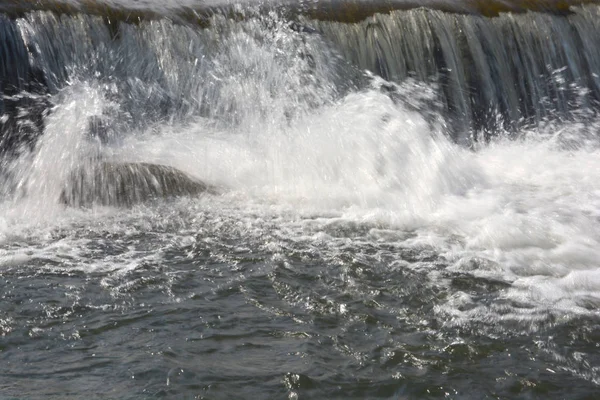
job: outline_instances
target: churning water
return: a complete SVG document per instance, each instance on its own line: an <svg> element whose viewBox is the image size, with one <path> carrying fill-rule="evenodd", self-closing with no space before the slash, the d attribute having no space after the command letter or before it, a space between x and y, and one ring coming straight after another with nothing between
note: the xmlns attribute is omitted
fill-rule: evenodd
<svg viewBox="0 0 600 400"><path fill-rule="evenodd" d="M593 399L600 390L600 119L596 116L600 97L600 7L586 5L565 16L542 13L505 14L492 18L422 9L398 11L352 23L320 21L300 16L291 21L281 12L237 7L235 14L217 13L202 27L164 17L127 23L90 15L36 11L0 19L3 130L2 197L0 209L0 398L341 398L548 398ZM72 171L100 163L154 163L174 168L217 189L212 193L146 201L129 207L63 205L61 195Z"/></svg>

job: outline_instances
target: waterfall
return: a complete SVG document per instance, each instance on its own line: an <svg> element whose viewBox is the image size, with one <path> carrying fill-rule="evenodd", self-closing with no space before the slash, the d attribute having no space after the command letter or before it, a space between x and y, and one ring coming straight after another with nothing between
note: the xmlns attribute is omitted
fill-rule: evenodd
<svg viewBox="0 0 600 400"><path fill-rule="evenodd" d="M45 108L43 95L46 91L43 71L33 67L30 63L30 54L25 44L18 28L18 24L0 15L0 91L3 95L0 100L0 155L8 149L14 150L22 143L31 145L36 134L42 129L42 114Z"/></svg>
<svg viewBox="0 0 600 400"><path fill-rule="evenodd" d="M56 93L74 81L96 81L114 105L90 120L90 129L103 137L119 136L121 132L150 127L153 123L167 119L182 121L199 115L221 124L250 124L258 116L278 120L281 125L303 110L332 101L350 88L360 88L366 81L364 70L399 84L410 78L437 87L437 100L449 125L449 133L457 142L468 145L479 137L486 138L553 120L581 120L596 115L600 98L600 56L596 45L600 30L600 7L593 5L572 8L568 14L543 12L503 13L488 16L423 8L398 10L370 16L358 22L328 21L312 14L310 4L300 3L304 13L289 14L289 7L267 13L258 7L236 8L236 15L229 11L205 16L201 27L189 22L192 17L171 20L140 11L136 21L123 17L121 21L71 10L62 14L46 11L19 12L15 18L0 17L0 82L4 96L0 106L2 113L2 147L5 151L33 141L43 130L43 118L50 106L47 93ZM243 77L245 84L232 83L236 76ZM262 42L263 49L248 48Z"/></svg>
<svg viewBox="0 0 600 400"><path fill-rule="evenodd" d="M600 0L0 0L0 398L134 398L418 399L425 398L599 398L600 375Z"/></svg>
<svg viewBox="0 0 600 400"><path fill-rule="evenodd" d="M523 14L505 14L492 18L475 15L461 15L426 9L393 12L388 15L375 15L360 23L350 24L322 21L311 21L336 47L348 60L389 80L400 82L410 77L439 84L441 101L455 125L455 133L459 137L468 132L484 128L493 132L499 116L504 128L527 124L535 124L549 118L569 119L573 112L596 109L600 98L600 56L597 50L597 39L600 34L600 9L596 5L574 9L574 13L567 16L530 12Z"/></svg>

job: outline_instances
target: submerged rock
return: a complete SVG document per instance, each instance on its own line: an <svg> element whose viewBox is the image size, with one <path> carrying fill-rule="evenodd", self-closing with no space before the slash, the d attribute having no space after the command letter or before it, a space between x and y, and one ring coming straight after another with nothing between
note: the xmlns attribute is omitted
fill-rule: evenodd
<svg viewBox="0 0 600 400"><path fill-rule="evenodd" d="M198 180L175 168L161 165L145 163L125 163L101 162L93 165L78 168L71 173L65 187L60 196L60 202L68 206L85 207L96 205L127 207L139 203L155 199L195 195L203 193L216 193L216 188Z"/></svg>

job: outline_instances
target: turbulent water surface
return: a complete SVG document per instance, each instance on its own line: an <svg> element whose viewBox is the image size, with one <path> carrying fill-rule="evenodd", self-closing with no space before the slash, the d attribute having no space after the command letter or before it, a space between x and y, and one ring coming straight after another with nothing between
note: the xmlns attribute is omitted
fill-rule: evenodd
<svg viewBox="0 0 600 400"><path fill-rule="evenodd" d="M155 398L258 399L539 398L594 399L600 392L600 123L600 6L576 6L568 13L532 12L486 16L420 8L373 15L355 23L325 20L250 6L212 15L203 25L155 15L147 20L114 21L92 13L54 13L51 8L0 17L0 77L2 122L0 236L0 398ZM74 171L93 171L99 165L162 165L146 169L175 171L215 189L197 195L165 196L122 206L90 202L74 208L60 201ZM122 190L134 190L140 182L111 177ZM145 1L144 8L162 7Z"/></svg>

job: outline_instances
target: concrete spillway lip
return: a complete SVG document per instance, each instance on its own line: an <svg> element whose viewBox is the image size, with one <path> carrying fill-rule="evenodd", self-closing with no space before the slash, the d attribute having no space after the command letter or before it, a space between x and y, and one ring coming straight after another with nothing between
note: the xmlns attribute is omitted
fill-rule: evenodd
<svg viewBox="0 0 600 400"><path fill-rule="evenodd" d="M202 194L216 194L220 192L217 187L206 183L174 167L147 163L119 162L99 162L88 166L84 166L74 169L69 175L60 196L60 202L65 205L75 207L109 206L118 207L128 207L148 201L185 196L196 196Z"/></svg>
<svg viewBox="0 0 600 400"><path fill-rule="evenodd" d="M102 16L111 30L118 30L118 22L133 23L164 18L205 27L209 26L212 16L218 14L234 19L245 19L244 10L250 8L263 12L278 11L292 19L302 16L314 19L351 23L359 22L377 13L387 13L397 10L407 10L417 8L427 8L446 12L464 14L474 14L491 17L507 12L518 13L532 11L556 14L569 14L572 6L579 6L587 4L600 4L600 0L320 0L308 2L293 0L283 0L277 1L241 0L233 4L227 0L212 0L204 1L184 0L167 4L159 0L151 0L139 3L122 0L57 0L43 1L3 0L0 5L0 12L13 18L22 16L30 11L49 11L66 15L83 14Z"/></svg>

